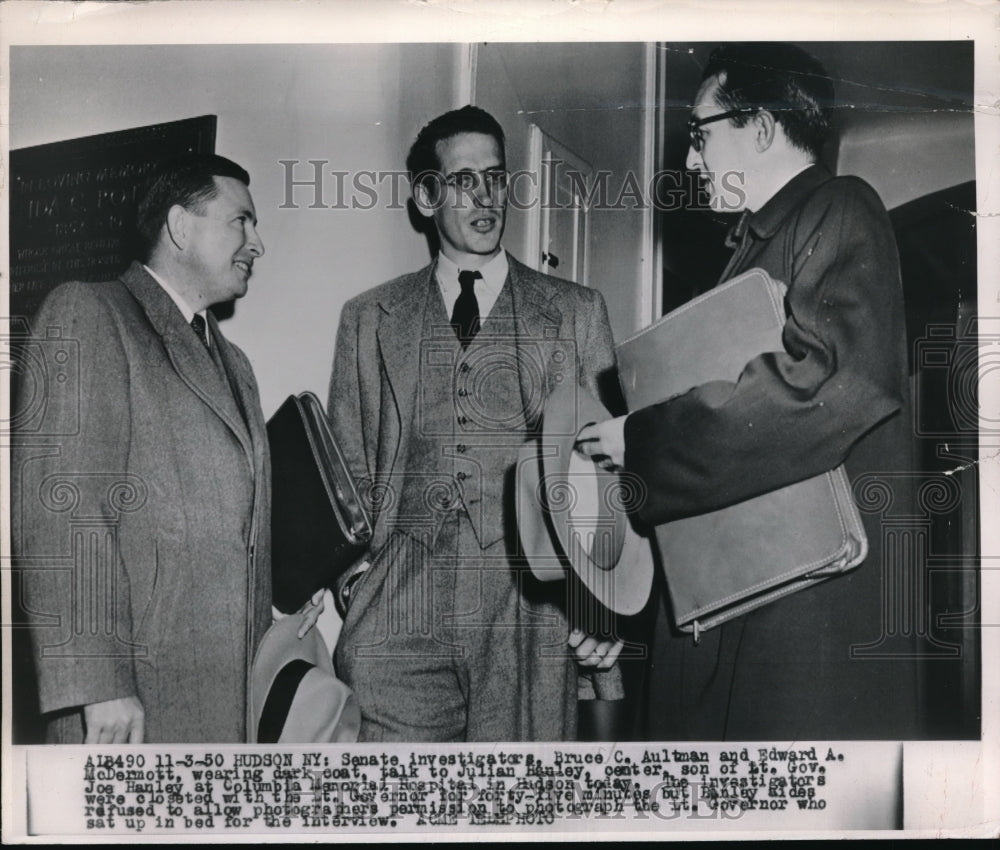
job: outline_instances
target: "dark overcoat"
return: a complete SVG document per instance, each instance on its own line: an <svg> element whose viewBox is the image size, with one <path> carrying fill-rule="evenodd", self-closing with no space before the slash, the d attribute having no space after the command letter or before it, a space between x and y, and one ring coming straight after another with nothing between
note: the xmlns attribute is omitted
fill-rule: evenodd
<svg viewBox="0 0 1000 850"><path fill-rule="evenodd" d="M908 738L917 734L918 705L915 652L901 618L920 617L895 595L901 570L912 578L918 569L910 554L882 545L906 517L911 496L913 435L907 369L905 320L897 252L889 217L875 191L857 177L835 177L814 165L792 179L761 209L742 218L733 235L736 249L722 280L759 267L787 286L783 352L764 354L749 363L736 383L716 381L630 415L625 424L626 467L644 479L649 497L640 513L653 524L714 510L845 464L861 509L870 548L866 561L852 572L770 604L706 634L699 645L673 630L663 609L652 642L644 734L651 739L782 740Z"/></svg>

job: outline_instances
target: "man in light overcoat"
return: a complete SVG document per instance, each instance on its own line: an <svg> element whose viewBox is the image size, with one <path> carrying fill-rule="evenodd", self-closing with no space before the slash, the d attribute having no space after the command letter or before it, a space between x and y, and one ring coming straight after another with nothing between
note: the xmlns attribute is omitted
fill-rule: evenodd
<svg viewBox="0 0 1000 850"><path fill-rule="evenodd" d="M247 356L226 340L208 307L245 295L255 261L264 253L246 171L226 158L188 154L164 165L139 207L139 229L146 255L115 281L61 284L48 296L34 321L35 336L60 340L78 352L79 381L52 379L45 387L43 422L17 436L13 469L15 554L24 573L25 605L31 613L41 710L46 713L50 743L239 742L246 740L247 679L253 652L271 617L269 455L256 382Z"/></svg>

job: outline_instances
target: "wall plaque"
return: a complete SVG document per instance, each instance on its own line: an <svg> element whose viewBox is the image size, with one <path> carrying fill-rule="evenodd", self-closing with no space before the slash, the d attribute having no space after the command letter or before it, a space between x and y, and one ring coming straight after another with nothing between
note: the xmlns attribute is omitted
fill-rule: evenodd
<svg viewBox="0 0 1000 850"><path fill-rule="evenodd" d="M68 140L11 151L10 236L10 316L30 318L49 291L66 280L100 281L116 278L133 258L136 207L159 161L184 152L214 153L217 118L213 114L194 118Z"/></svg>

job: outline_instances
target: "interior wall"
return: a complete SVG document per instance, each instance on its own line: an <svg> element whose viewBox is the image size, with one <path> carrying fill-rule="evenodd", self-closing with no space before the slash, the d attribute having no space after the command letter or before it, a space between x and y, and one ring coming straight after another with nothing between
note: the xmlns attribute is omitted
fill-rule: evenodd
<svg viewBox="0 0 1000 850"><path fill-rule="evenodd" d="M530 165L529 134L530 120L523 107L517 92L508 77L502 55L496 45L478 45L475 87L475 104L491 113L504 129L507 167L511 173L527 171ZM504 246L520 260L533 268L538 268L539 258L528 256L527 211L509 208L503 241ZM529 197L531 187L526 183L517 190L519 197Z"/></svg>
<svg viewBox="0 0 1000 850"><path fill-rule="evenodd" d="M223 326L225 334L244 349L256 370L266 417L291 393L312 389L325 403L340 310L348 298L378 283L427 264L430 256L426 240L411 225L406 206L408 187L403 174L407 149L424 122L457 104L460 50L456 45L349 44L345 45L127 46L11 48L11 147L22 147L207 114L218 115L216 150L247 168L266 252L256 264L249 292ZM298 181L315 177L308 160L323 160L323 204L347 208L309 208L315 199L313 187L294 187L289 198L284 160L299 160L291 174ZM347 172L341 193L332 171Z"/></svg>
<svg viewBox="0 0 1000 850"><path fill-rule="evenodd" d="M604 294L615 339L619 341L640 328L644 263L652 260L642 256L643 205L648 199L642 173L644 86L643 43L484 44L479 46L475 102L498 118L507 136L509 169L528 168L528 126L533 123L608 177L605 198L591 213L590 284ZM536 258L526 258L526 213L511 213L505 243L518 257L535 266ZM632 173L643 196L634 200L622 194Z"/></svg>

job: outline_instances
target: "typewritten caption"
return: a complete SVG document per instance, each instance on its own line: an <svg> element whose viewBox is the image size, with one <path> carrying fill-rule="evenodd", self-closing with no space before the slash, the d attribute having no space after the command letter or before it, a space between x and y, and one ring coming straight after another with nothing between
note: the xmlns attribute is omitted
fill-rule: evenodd
<svg viewBox="0 0 1000 850"><path fill-rule="evenodd" d="M795 813L797 822L810 813L823 813L831 803L831 790L849 780L849 758L833 744L788 748L769 746L699 749L697 745L627 746L596 748L439 748L433 751L372 752L368 749L323 748L312 751L89 752L80 762L80 816L87 832L179 833L192 831L303 832L339 829L386 831L457 827L569 827L572 822L629 822L650 830L673 820L679 828L692 828L691 821L742 821L747 828L763 814Z"/></svg>

